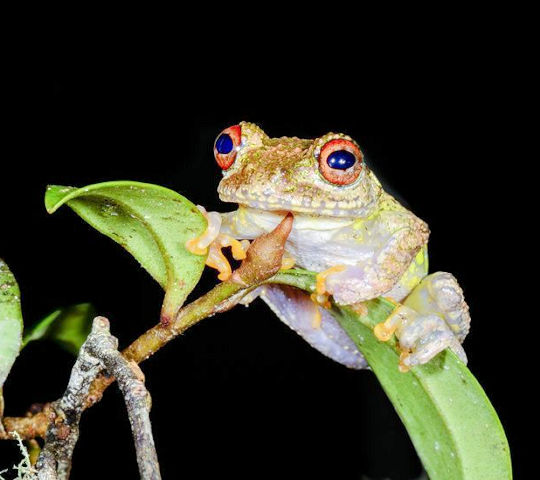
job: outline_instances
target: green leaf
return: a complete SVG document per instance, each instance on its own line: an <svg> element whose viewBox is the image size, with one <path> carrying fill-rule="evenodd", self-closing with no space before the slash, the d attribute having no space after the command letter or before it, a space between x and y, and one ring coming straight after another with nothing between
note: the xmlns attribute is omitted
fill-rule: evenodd
<svg viewBox="0 0 540 480"><path fill-rule="evenodd" d="M2 395L2 387L20 350L22 338L23 323L20 302L20 293L19 288L14 276L11 272L6 264L0 258L0 418L2 415L3 404Z"/></svg>
<svg viewBox="0 0 540 480"><path fill-rule="evenodd" d="M24 333L22 347L26 346L30 342L37 340L48 339L57 343L70 353L78 355L79 350L91 330L92 321L96 314L95 308L90 303L83 303L54 311Z"/></svg>
<svg viewBox="0 0 540 480"><path fill-rule="evenodd" d="M359 348L378 379L404 424L430 478L434 480L508 480L513 477L508 443L502 426L492 405L479 384L467 367L450 351L444 351L426 365L414 367L407 373L401 373L398 368L399 353L395 339L385 343L379 341L373 333L373 327L386 319L396 306L390 302L380 298L367 302L368 314L362 317L349 308L334 306L331 312ZM313 291L315 277L307 272L292 271L278 274L273 280Z"/></svg>
<svg viewBox="0 0 540 480"><path fill-rule="evenodd" d="M164 288L166 292L162 312L162 318L165 322L173 316L197 283L204 268L205 256L194 255L185 249L186 241L203 233L207 225L206 220L195 205L174 191L159 186L129 181L118 181L91 185L81 188L58 186L49 186L45 196L45 204L48 212L52 213L65 203L92 226L121 245L130 252L160 285Z"/></svg>

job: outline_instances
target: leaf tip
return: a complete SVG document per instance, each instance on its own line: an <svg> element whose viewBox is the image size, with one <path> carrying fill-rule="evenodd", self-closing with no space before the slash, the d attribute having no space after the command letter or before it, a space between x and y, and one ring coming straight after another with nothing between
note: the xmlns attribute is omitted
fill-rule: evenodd
<svg viewBox="0 0 540 480"><path fill-rule="evenodd" d="M58 185L47 185L44 200L46 211L50 214L54 213L62 204L62 200L70 193L74 190L77 190L73 187L64 186Z"/></svg>

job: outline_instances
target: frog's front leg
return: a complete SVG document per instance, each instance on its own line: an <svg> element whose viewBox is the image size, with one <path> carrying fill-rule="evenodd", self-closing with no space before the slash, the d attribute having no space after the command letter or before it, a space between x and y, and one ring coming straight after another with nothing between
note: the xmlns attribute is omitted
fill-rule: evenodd
<svg viewBox="0 0 540 480"><path fill-rule="evenodd" d="M450 348L463 362L467 363L467 357L461 345L469 330L470 324L469 310L458 282L450 273L438 272L424 278L386 321L376 326L374 333L382 341L388 340L394 332L399 341L399 345L402 351L400 362L403 371L415 365L426 363L444 349Z"/></svg>
<svg viewBox="0 0 540 480"><path fill-rule="evenodd" d="M187 250L194 254L201 255L208 254L205 264L219 271L218 278L222 281L228 280L232 274L232 269L229 262L222 252L222 248L231 247L233 257L237 260L242 260L246 258L246 250L249 245L249 241L240 242L231 236L222 232L222 217L220 213L216 212L208 212L201 206L196 206L206 218L208 223L207 227L203 234L186 242L186 246Z"/></svg>

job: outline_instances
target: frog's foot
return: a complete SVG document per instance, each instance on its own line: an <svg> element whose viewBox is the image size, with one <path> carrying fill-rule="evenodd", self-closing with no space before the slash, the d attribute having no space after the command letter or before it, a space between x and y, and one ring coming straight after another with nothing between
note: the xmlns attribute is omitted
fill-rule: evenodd
<svg viewBox="0 0 540 480"><path fill-rule="evenodd" d="M327 285L326 283L329 276L343 271L347 268L342 265L337 265L317 274L316 279L316 285L315 292L311 294L311 299L316 306L328 309L331 305L329 298L331 293L327 289ZM321 324L322 318L319 307L317 309L311 325L315 328L319 328Z"/></svg>
<svg viewBox="0 0 540 480"><path fill-rule="evenodd" d="M260 296L283 322L305 339L310 345L332 359L350 368L357 369L367 368L367 364L364 358L354 343L328 311L319 307L311 300L309 295L294 287L274 285L266 285L260 288ZM313 328L313 318L320 314L321 321L318 328Z"/></svg>
<svg viewBox="0 0 540 480"><path fill-rule="evenodd" d="M186 242L186 249L192 253L199 255L203 255L208 254L205 264L219 271L218 279L225 281L231 277L232 273L232 269L230 264L226 257L222 254L222 249L226 247L231 247L233 258L237 260L242 260L246 258L246 252L249 245L249 241L245 240L241 242L228 235L219 233L221 226L221 215L217 212L208 212L201 206L197 206L208 221L208 226L201 236L197 237Z"/></svg>
<svg viewBox="0 0 540 480"><path fill-rule="evenodd" d="M422 314L436 314L442 317L461 343L469 332L471 319L468 306L465 301L463 292L454 276L449 273L443 272L436 272L424 278L420 284L416 287L405 300L403 304L413 309Z"/></svg>
<svg viewBox="0 0 540 480"><path fill-rule="evenodd" d="M326 280L329 275L345 270L345 266L337 265L339 266L334 266L316 275L316 286L315 291L310 297L315 306L314 314L312 320L312 328L320 328L322 320L321 308L328 309L332 306L329 299L330 295L326 288Z"/></svg>
<svg viewBox="0 0 540 480"><path fill-rule="evenodd" d="M246 252L250 242L244 241L241 242L227 235L219 234L215 240L210 245L206 261L206 265L219 271L218 280L225 281L229 280L232 274L232 269L229 262L222 252L222 249L226 247L231 247L234 260L242 260L246 258Z"/></svg>
<svg viewBox="0 0 540 480"><path fill-rule="evenodd" d="M467 359L464 351L457 337L449 326L441 316L434 314L422 314L404 305L399 305L385 322L378 324L373 332L380 341L387 341L394 332L399 341L399 347L401 351L400 362L400 371L406 371L413 366L426 363L444 349L449 348L466 364Z"/></svg>

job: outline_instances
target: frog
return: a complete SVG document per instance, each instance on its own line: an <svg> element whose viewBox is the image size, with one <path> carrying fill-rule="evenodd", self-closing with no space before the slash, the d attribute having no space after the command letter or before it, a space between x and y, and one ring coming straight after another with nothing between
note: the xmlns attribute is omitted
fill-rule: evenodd
<svg viewBox="0 0 540 480"><path fill-rule="evenodd" d="M330 299L338 305L349 306L361 315L366 314L366 301L382 297L394 303L395 309L387 319L376 326L373 332L380 341L387 341L395 335L401 353L398 367L404 372L417 365L425 364L445 349L450 349L466 364L467 358L462 344L470 329L470 314L462 289L454 276L446 272L428 273L428 242L430 231L428 225L387 192L369 166L358 143L346 134L330 132L314 139L291 137L270 138L257 124L242 122L222 130L214 142L214 157L223 174L217 192L222 201L239 205L235 211L223 213L209 212L199 206L208 221L208 227L202 235L189 241L186 246L191 252L207 256L206 264L219 271L219 280L231 280L232 269L221 249L231 246L234 259L243 260L250 241L273 230L290 213L294 218L292 229L286 241L282 269L296 266L316 273L316 289L311 295L294 287L274 284L261 285L244 299L245 305L260 297L276 316L324 355L352 369L369 368L364 357L330 312Z"/></svg>

